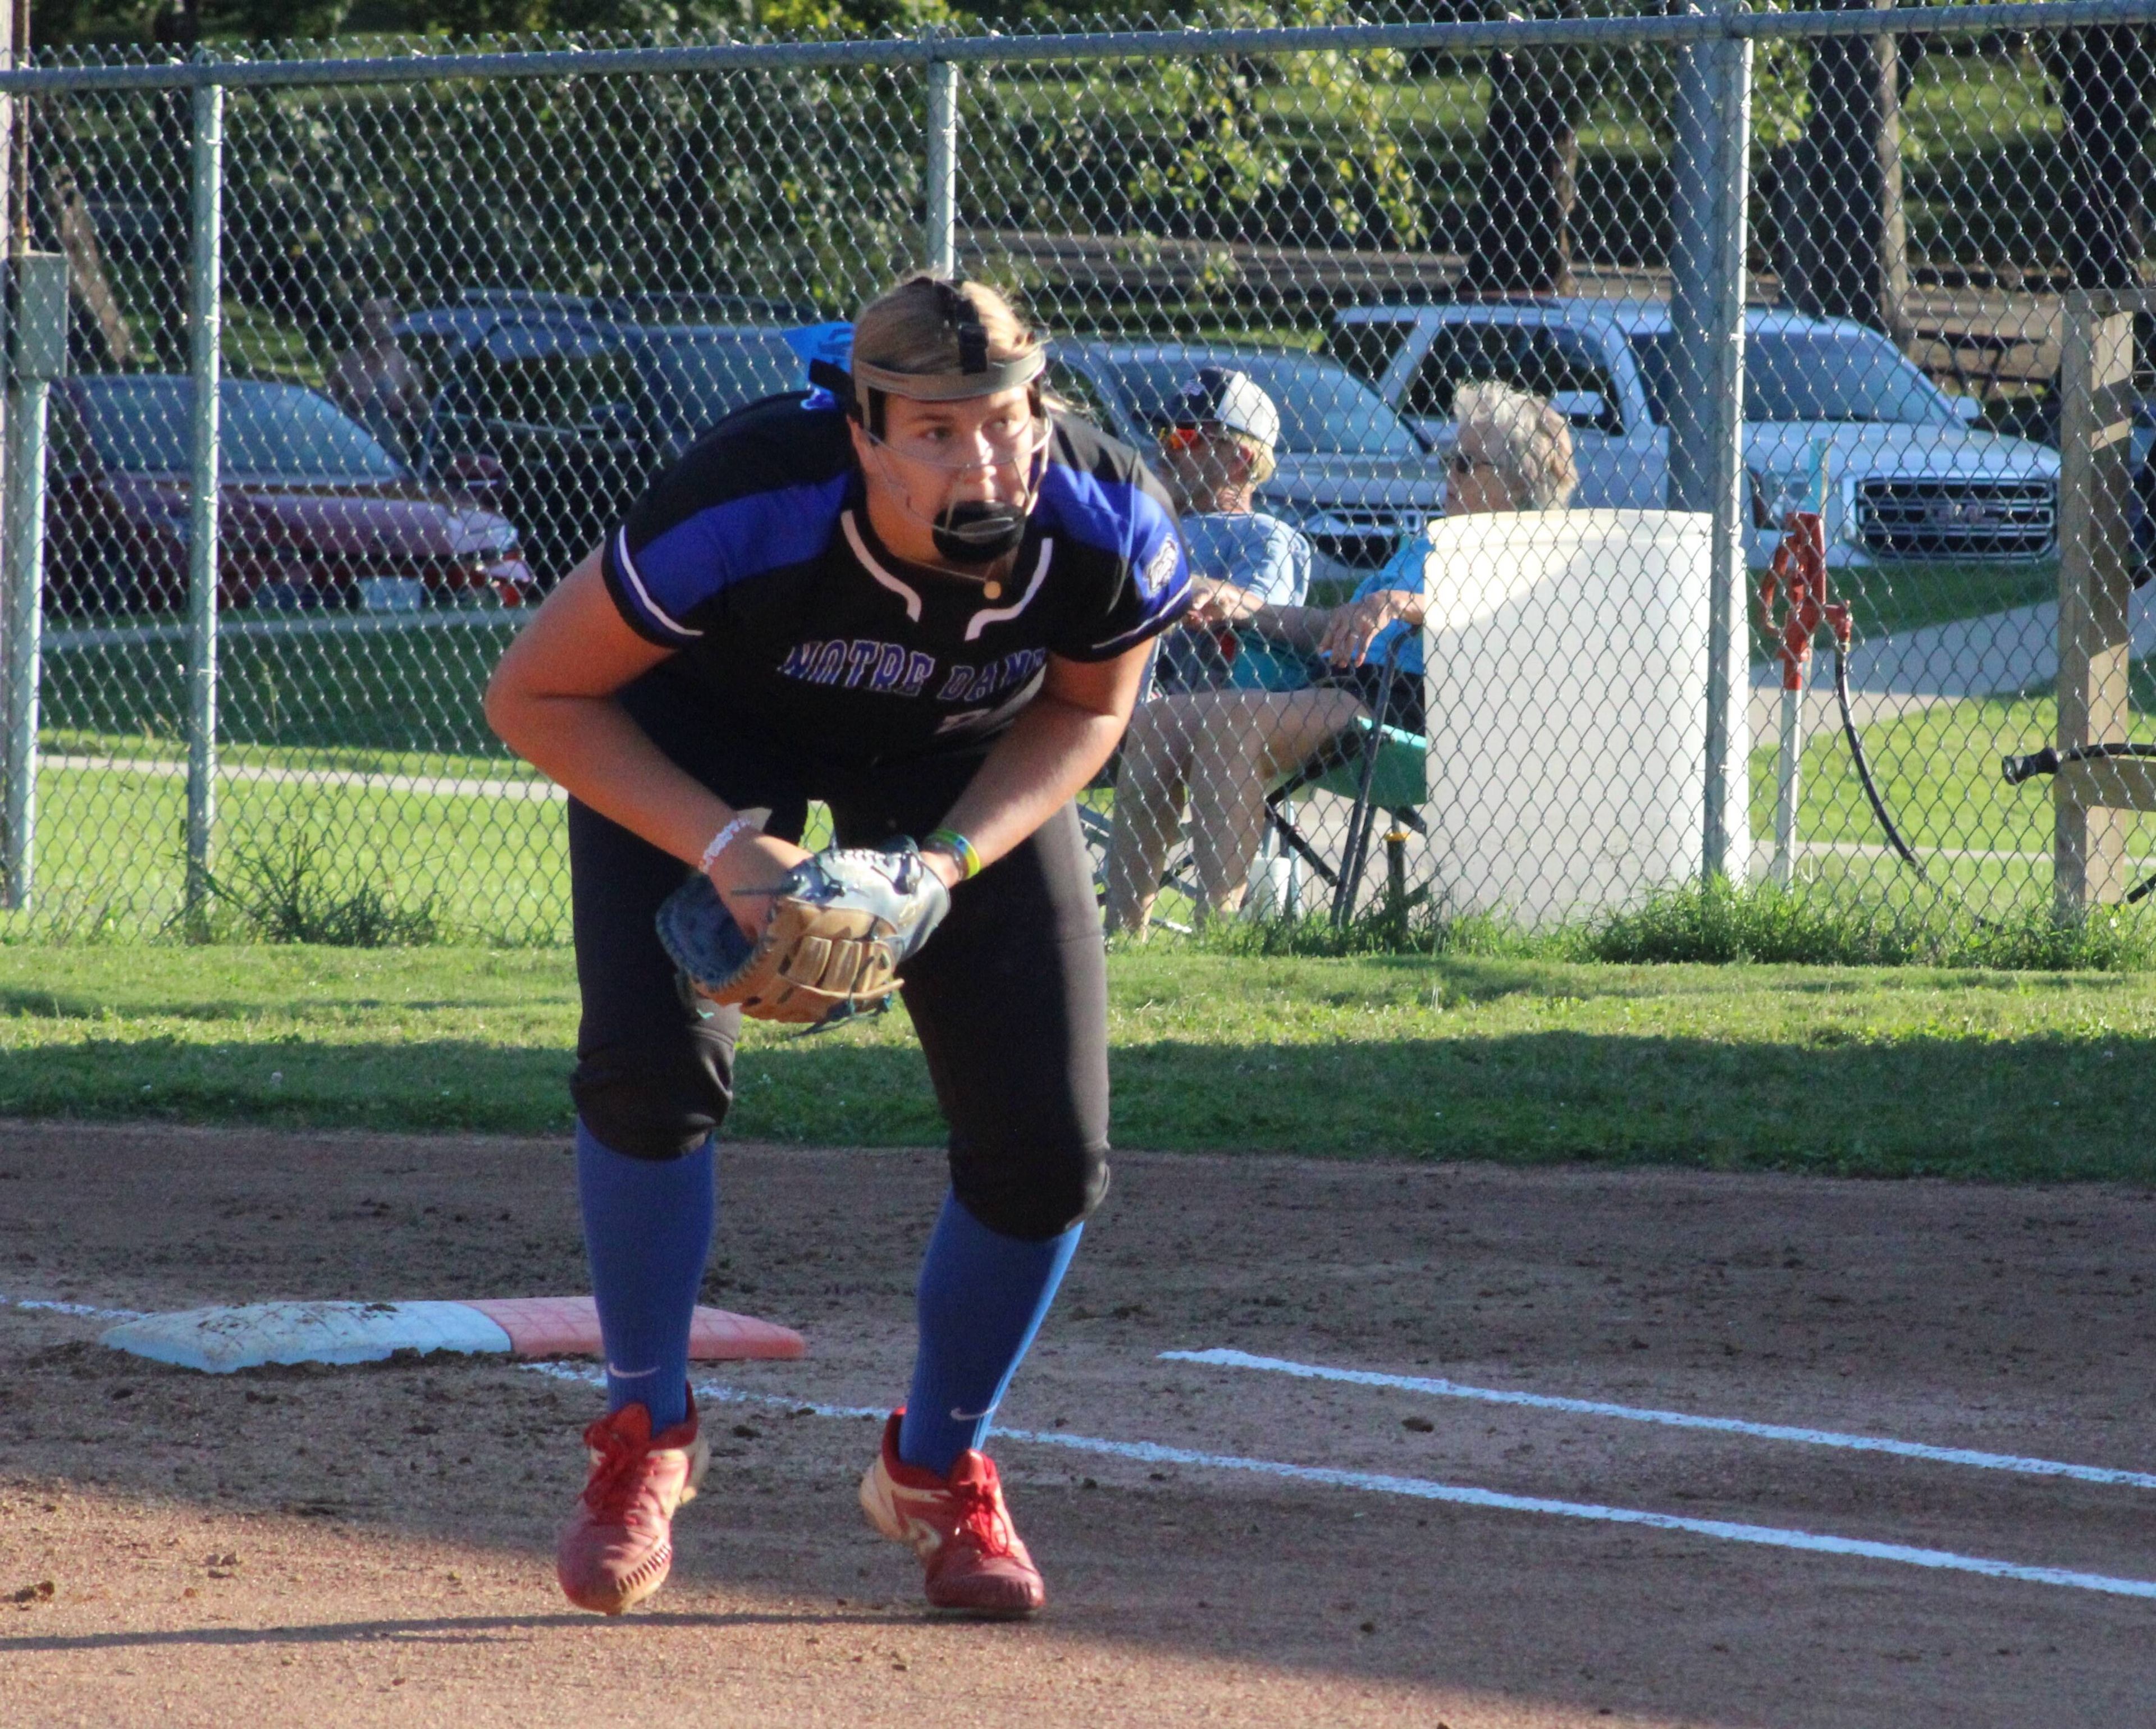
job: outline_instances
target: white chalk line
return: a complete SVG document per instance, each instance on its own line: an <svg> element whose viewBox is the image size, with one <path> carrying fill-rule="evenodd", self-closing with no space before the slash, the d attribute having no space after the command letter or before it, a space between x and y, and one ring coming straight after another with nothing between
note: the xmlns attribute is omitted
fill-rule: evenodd
<svg viewBox="0 0 2156 1729"><path fill-rule="evenodd" d="M1681 1532L1722 1541L1875 1560L2019 1582L2156 1600L2156 1582L2027 1565L1942 1551L1788 1529L1522 1496L1431 1480L1209 1453L1148 1442L1119 1441L1052 1431L1003 1429L997 1432L1013 1440L1147 1463L1239 1472L1450 1504ZM698 1399L712 1403L753 1404L831 1419L882 1420L889 1414L884 1408L827 1404L705 1383L694 1386ZM0 1297L0 1306L107 1319L136 1319L141 1312L41 1300ZM599 1370L552 1362L520 1365L551 1378L603 1387L605 1378ZM1174 1359L1190 1360L1190 1353L1163 1353Z"/></svg>
<svg viewBox="0 0 2156 1729"><path fill-rule="evenodd" d="M2156 1582L2040 1567L1917 1547L1725 1521L1701 1519L1641 1510L1523 1496L1422 1479L1215 1454L1153 1443L1122 1441L1050 1431L998 1428L995 1433L1010 1440L1155 1464L1253 1474L1339 1488L1462 1506L1685 1533L1722 1541L1877 1561L2156 1601ZM884 1419L889 1413L882 1408L830 1405L701 1383L692 1388L700 1401L713 1403L752 1403L829 1418ZM554 1362L524 1366L557 1378L604 1386L602 1372Z"/></svg>
<svg viewBox="0 0 2156 1729"><path fill-rule="evenodd" d="M1442 1379L1327 1367L1254 1355L1231 1349L1162 1352L1161 1359L1276 1372L1296 1378L1393 1388L1482 1403L1557 1411L1857 1451L1879 1453L1938 1463L2116 1485L2156 1489L2156 1474L1929 1444L1893 1439L1630 1406L1599 1401L1478 1387Z"/></svg>
<svg viewBox="0 0 2156 1729"><path fill-rule="evenodd" d="M145 1311L104 1308L59 1301L10 1297L0 1295L0 1306L33 1311L54 1312L74 1316L121 1321L144 1318Z"/></svg>

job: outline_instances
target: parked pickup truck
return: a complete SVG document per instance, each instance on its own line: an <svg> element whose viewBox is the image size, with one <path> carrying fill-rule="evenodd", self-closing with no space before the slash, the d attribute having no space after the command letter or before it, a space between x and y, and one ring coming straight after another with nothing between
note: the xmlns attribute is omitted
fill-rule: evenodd
<svg viewBox="0 0 2156 1729"><path fill-rule="evenodd" d="M1814 498L1825 472L1830 561L1848 566L1902 560L2036 560L2055 552L2058 454L2046 446L1974 427L1975 402L1944 393L1882 336L1860 325L1760 308L1748 314L1744 449L1753 505L1748 555L1756 566L1770 558L1781 514ZM1553 298L1529 301L1355 306L1336 313L1327 336L1328 352L1374 387L1428 438L1449 443L1452 393L1461 382L1494 378L1536 392L1565 413L1573 429L1581 505L1659 508L1666 502L1673 332L1665 304Z"/></svg>

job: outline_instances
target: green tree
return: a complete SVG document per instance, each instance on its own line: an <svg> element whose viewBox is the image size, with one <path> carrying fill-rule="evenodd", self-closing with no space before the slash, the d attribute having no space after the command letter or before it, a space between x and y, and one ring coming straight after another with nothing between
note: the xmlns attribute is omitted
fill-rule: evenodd
<svg viewBox="0 0 2156 1729"><path fill-rule="evenodd" d="M1389 89L1405 74L1404 56L1381 51L1295 53L1256 59L1228 56L1179 57L1147 64L1144 76L1154 116L1167 122L1166 148L1137 164L1127 190L1134 201L1164 213L1171 223L1207 236L1236 236L1265 228L1268 212L1283 207L1296 213L1321 208L1333 235L1413 244L1425 228L1421 200L1386 115ZM1230 0L1184 20L1196 26L1222 28L1304 27L1356 21L1347 0ZM1265 87L1297 93L1296 107L1323 117L1322 140L1307 136L1298 150L1276 115L1285 103L1260 100ZM1290 215L1290 223L1301 227L1307 216Z"/></svg>

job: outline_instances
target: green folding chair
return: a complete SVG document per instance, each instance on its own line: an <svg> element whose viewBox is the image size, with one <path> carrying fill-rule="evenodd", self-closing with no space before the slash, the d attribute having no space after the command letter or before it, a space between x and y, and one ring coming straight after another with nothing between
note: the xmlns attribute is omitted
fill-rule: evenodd
<svg viewBox="0 0 2156 1729"><path fill-rule="evenodd" d="M1303 860L1333 891L1332 921L1340 926L1352 916L1354 895L1365 864L1377 811L1385 810L1399 827L1418 835L1427 833L1419 808L1427 802L1428 740L1392 726L1362 717L1266 794L1267 821L1282 844ZM1291 802L1299 793L1315 789L1353 800L1346 851L1337 872L1301 834L1296 824ZM1396 639L1386 654L1381 704L1388 707L1399 644Z"/></svg>

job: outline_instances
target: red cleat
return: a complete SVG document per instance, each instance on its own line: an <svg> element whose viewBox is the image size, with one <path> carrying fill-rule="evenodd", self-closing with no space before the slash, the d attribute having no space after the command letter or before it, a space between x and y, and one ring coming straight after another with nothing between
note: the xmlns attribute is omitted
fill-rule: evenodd
<svg viewBox="0 0 2156 1729"><path fill-rule="evenodd" d="M887 1424L879 1455L863 1479L859 1497L870 1521L880 1534L911 1546L926 1567L926 1593L931 1606L993 1619L1019 1618L1035 1613L1045 1603L1045 1585L1004 1506L997 1467L984 1454L970 1449L960 1454L947 1478L902 1462L896 1451L902 1412L893 1413Z"/></svg>
<svg viewBox="0 0 2156 1729"><path fill-rule="evenodd" d="M687 1418L655 1437L650 1434L649 1409L641 1403L629 1404L587 1427L583 1438L591 1455L591 1472L573 1516L559 1535L557 1554L557 1580L572 1604L603 1614L617 1615L658 1590L668 1577L673 1557L670 1520L678 1506L694 1498L710 1459L692 1398Z"/></svg>

